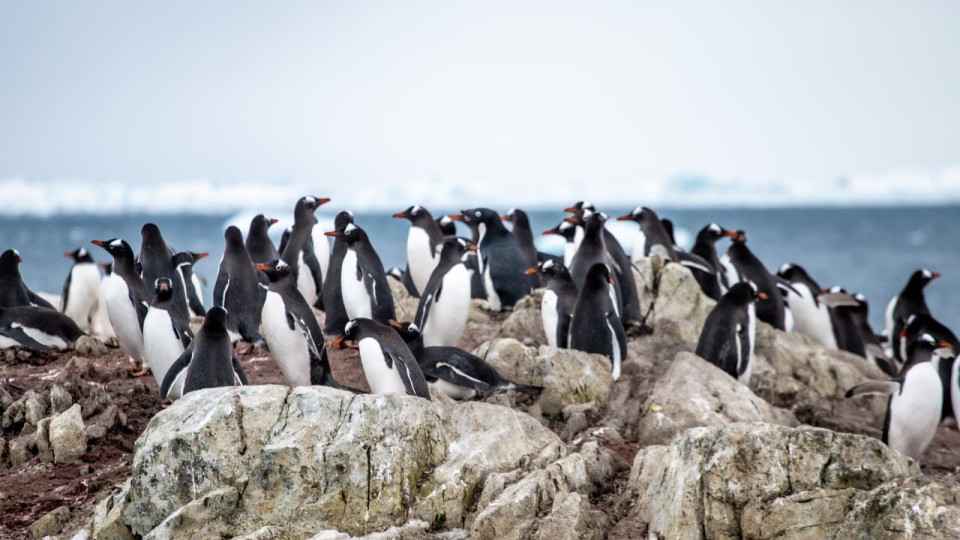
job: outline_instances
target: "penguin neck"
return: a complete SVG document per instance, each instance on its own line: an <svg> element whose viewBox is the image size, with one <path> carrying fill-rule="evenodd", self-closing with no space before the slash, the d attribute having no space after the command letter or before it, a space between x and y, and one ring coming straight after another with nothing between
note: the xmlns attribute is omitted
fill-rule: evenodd
<svg viewBox="0 0 960 540"><path fill-rule="evenodd" d="M693 247L691 248L690 253L700 256L712 264L715 268L719 268L720 266L719 258L716 250L716 246L714 241L702 234L699 234Z"/></svg>

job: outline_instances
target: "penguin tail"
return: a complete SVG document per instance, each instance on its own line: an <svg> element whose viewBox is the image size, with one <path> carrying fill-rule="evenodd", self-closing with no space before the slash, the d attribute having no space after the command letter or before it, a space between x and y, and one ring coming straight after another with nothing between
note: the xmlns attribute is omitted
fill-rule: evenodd
<svg viewBox="0 0 960 540"><path fill-rule="evenodd" d="M524 393L538 393L542 391L544 387L530 385L526 385L517 383L510 382L504 388Z"/></svg>
<svg viewBox="0 0 960 540"><path fill-rule="evenodd" d="M856 386L846 392L845 397L848 398L864 395L872 394L889 395L899 390L901 381L897 380L881 381L875 380L871 380Z"/></svg>

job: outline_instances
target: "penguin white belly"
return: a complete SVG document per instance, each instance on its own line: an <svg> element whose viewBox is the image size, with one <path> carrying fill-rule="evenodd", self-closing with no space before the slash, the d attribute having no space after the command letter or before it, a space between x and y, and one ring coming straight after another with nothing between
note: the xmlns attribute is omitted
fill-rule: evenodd
<svg viewBox="0 0 960 540"><path fill-rule="evenodd" d="M137 362L146 362L144 349L143 336L136 310L131 302L127 285L123 278L112 273L105 281L105 298L107 306L108 316L116 334L121 347L126 352Z"/></svg>
<svg viewBox="0 0 960 540"><path fill-rule="evenodd" d="M576 253L577 249L577 245L572 242L568 242L565 244L563 257L564 265L569 268Z"/></svg>
<svg viewBox="0 0 960 540"><path fill-rule="evenodd" d="M494 286L490 272L489 264L483 270L483 282L489 306L492 311L501 311L502 307L502 303L500 298L494 287Z"/></svg>
<svg viewBox="0 0 960 540"><path fill-rule="evenodd" d="M470 273L463 264L458 264L452 268L444 275L440 297L434 300L430 308L430 312L422 332L424 346L457 346L466 324L468 315L471 296Z"/></svg>
<svg viewBox="0 0 960 540"><path fill-rule="evenodd" d="M314 246L314 253L320 266L322 280L325 281L328 272L330 261L330 246L329 239L320 228L314 227L312 234L312 238Z"/></svg>
<svg viewBox="0 0 960 540"><path fill-rule="evenodd" d="M35 341L48 347L61 350L68 348L69 344L60 336L52 335L35 328L24 326L19 323L14 323L10 325L13 328L21 328L24 334L25 334Z"/></svg>
<svg viewBox="0 0 960 540"><path fill-rule="evenodd" d="M341 293L348 319L361 318L372 318L372 307L371 298L365 287L362 276L358 279L357 265L358 263L356 253L351 249L347 249L343 260L341 274Z"/></svg>
<svg viewBox="0 0 960 540"><path fill-rule="evenodd" d="M100 274L95 264L91 263L80 263L74 265L71 271L70 287L67 296L67 305L63 306L62 312L75 321L84 332L90 332L93 327L93 318L99 302L100 294Z"/></svg>
<svg viewBox="0 0 960 540"><path fill-rule="evenodd" d="M425 289L431 275L439 260L437 256L431 249L429 236L423 228L411 225L407 240L407 254L410 276L418 292L422 293Z"/></svg>
<svg viewBox="0 0 960 540"><path fill-rule="evenodd" d="M644 250L645 252L646 237L642 230L638 230L633 240L631 250L631 261L636 264L637 263L645 258Z"/></svg>
<svg viewBox="0 0 960 540"><path fill-rule="evenodd" d="M3 349L15 347L19 347L22 345L17 341L8 337L0 335L0 349Z"/></svg>
<svg viewBox="0 0 960 540"><path fill-rule="evenodd" d="M112 339L116 339L116 334L109 318L105 292L106 287L105 284L106 276L101 281L101 285L99 289L99 297L98 306L94 318L94 323L93 334L105 341Z"/></svg>
<svg viewBox="0 0 960 540"><path fill-rule="evenodd" d="M175 400L181 398L183 394L184 383L186 378L187 370L185 369L178 374L171 385L165 398L168 400Z"/></svg>
<svg viewBox="0 0 960 540"><path fill-rule="evenodd" d="M753 364L755 340L756 340L756 321L757 321L755 304L752 301L748 306L747 310L748 314L748 336L749 342L747 359L740 359L747 362L746 368L742 374L737 379L745 385L748 385L751 377ZM738 353L741 350L738 342Z"/></svg>
<svg viewBox="0 0 960 540"><path fill-rule="evenodd" d="M932 440L940 423L943 395L942 382L938 375L935 362L923 362L910 369L901 385L900 391L893 393L890 400L888 413L889 417L888 446L918 460Z"/></svg>
<svg viewBox="0 0 960 540"><path fill-rule="evenodd" d="M311 270L304 262L303 252L298 253L298 261L297 288L301 293L309 305L313 305L316 301L318 296L318 292L316 286Z"/></svg>
<svg viewBox="0 0 960 540"><path fill-rule="evenodd" d="M893 332L894 322L893 320L895 307L899 296L894 296L889 302L886 308L884 318L886 327L885 332L891 344L893 343Z"/></svg>
<svg viewBox="0 0 960 540"><path fill-rule="evenodd" d="M795 322L793 313L789 305L784 305L784 331L789 332L795 332Z"/></svg>
<svg viewBox="0 0 960 540"><path fill-rule="evenodd" d="M191 278L192 285L194 288L197 298L202 302L203 300L202 283L200 279L196 273L192 273ZM194 314L194 316L199 316L199 314Z"/></svg>
<svg viewBox="0 0 960 540"><path fill-rule="evenodd" d="M143 334L145 355L158 384L161 385L167 372L184 350L182 343L174 333L170 316L166 310L150 307L144 320Z"/></svg>
<svg viewBox="0 0 960 540"><path fill-rule="evenodd" d="M622 357L618 340L615 332L608 319L606 323L609 331L609 335L612 343L613 362L612 377L614 381L619 379L621 368L621 361Z"/></svg>
<svg viewBox="0 0 960 540"><path fill-rule="evenodd" d="M386 394L391 393L406 395L407 391L400 376L395 362L391 368L387 366L383 352L378 341L373 338L364 338L359 341L359 350L364 373L372 393Z"/></svg>
<svg viewBox="0 0 960 540"><path fill-rule="evenodd" d="M823 304L816 305L814 301L814 293L804 283L793 283L795 289L800 293L800 297L792 291L789 292L788 300L793 316L796 332L809 337L829 349L837 349L837 343L834 335L828 308Z"/></svg>
<svg viewBox="0 0 960 540"><path fill-rule="evenodd" d="M950 395L951 395L954 418L958 426L960 426L960 356L952 360L951 376L950 381Z"/></svg>
<svg viewBox="0 0 960 540"><path fill-rule="evenodd" d="M557 339L558 313L557 309L558 303L558 297L555 292L548 289L544 291L541 303L542 322L548 345L552 347L558 347Z"/></svg>
<svg viewBox="0 0 960 540"><path fill-rule="evenodd" d="M740 273L733 264L729 257L726 254L720 258L722 269L726 276L728 285L731 287L740 281Z"/></svg>
<svg viewBox="0 0 960 540"><path fill-rule="evenodd" d="M585 236L585 230L583 226L577 226L574 232L573 247L572 245L573 252L571 255L571 261L576 252L579 248Z"/></svg>
<svg viewBox="0 0 960 540"><path fill-rule="evenodd" d="M444 393L452 399L461 400L466 400L473 399L477 394L476 390L457 385L441 379L438 379L436 382L428 383L429 386Z"/></svg>
<svg viewBox="0 0 960 540"><path fill-rule="evenodd" d="M273 359L280 368L289 386L310 386L310 361L309 350L305 337L297 325L291 330L287 322L285 305L280 295L274 292L268 292L262 311L261 324L261 334L266 341Z"/></svg>

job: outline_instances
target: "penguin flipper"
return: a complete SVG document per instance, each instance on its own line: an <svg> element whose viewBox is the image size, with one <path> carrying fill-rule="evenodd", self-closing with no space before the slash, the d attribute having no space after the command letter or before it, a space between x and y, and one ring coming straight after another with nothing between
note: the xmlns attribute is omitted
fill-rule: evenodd
<svg viewBox="0 0 960 540"><path fill-rule="evenodd" d="M870 394L889 395L899 391L903 380L895 379L894 380L884 381L871 380L856 386L847 391L844 397L849 398L857 396Z"/></svg>
<svg viewBox="0 0 960 540"><path fill-rule="evenodd" d="M861 304L851 295L844 293L824 293L817 296L817 301L827 306L832 308L845 306L856 307Z"/></svg>
<svg viewBox="0 0 960 540"><path fill-rule="evenodd" d="M64 313L67 306L68 306L70 286L72 282L72 278L73 268L71 270L68 274L64 284L61 296L61 307L60 311Z"/></svg>
<svg viewBox="0 0 960 540"><path fill-rule="evenodd" d="M428 318L430 310L435 299L435 295L431 292L426 292L421 297L414 320L415 324L421 329L423 329Z"/></svg>
<svg viewBox="0 0 960 540"><path fill-rule="evenodd" d="M171 316L171 325L175 335L184 347L185 348L189 346L194 337L192 330L188 326L185 328L175 319Z"/></svg>
<svg viewBox="0 0 960 540"><path fill-rule="evenodd" d="M557 332L557 343L559 348L568 348L569 336L569 329L572 318L571 314L562 314L558 317Z"/></svg>
<svg viewBox="0 0 960 540"><path fill-rule="evenodd" d="M28 296L31 304L37 307L49 308L57 311L57 309L44 299L32 291L27 289Z"/></svg>
<svg viewBox="0 0 960 540"><path fill-rule="evenodd" d="M241 384L245 386L249 385L249 383L244 370L242 366L239 362L238 358L235 351L232 355L232 365L235 375L236 379L240 381Z"/></svg>
<svg viewBox="0 0 960 540"><path fill-rule="evenodd" d="M408 395L413 395L431 400L426 380L422 371L419 365L412 355L408 358L401 356L396 350L391 347L381 347L382 352L397 371L406 390Z"/></svg>
<svg viewBox="0 0 960 540"><path fill-rule="evenodd" d="M177 378L183 370L187 369L192 358L193 350L193 343L191 343L170 367L167 372L160 386L160 398L166 400L169 392L172 386Z"/></svg>
<svg viewBox="0 0 960 540"><path fill-rule="evenodd" d="M326 357L325 345L322 340L322 336L314 336L305 322L290 310L286 310L286 317L290 330L298 329L304 338L312 357L314 356L318 358ZM318 344L318 339L321 340Z"/></svg>
<svg viewBox="0 0 960 540"><path fill-rule="evenodd" d="M627 351L626 334L621 320L615 313L611 312L607 314L608 323L612 328L616 339L617 339L620 350L621 360L626 359Z"/></svg>
<svg viewBox="0 0 960 540"><path fill-rule="evenodd" d="M0 334L14 340L20 345L31 350L39 352L44 352L49 350L51 348L38 342L25 333L23 329L19 327L6 327L4 328L0 328Z"/></svg>
<svg viewBox="0 0 960 540"><path fill-rule="evenodd" d="M424 369L423 374L424 376L443 380L462 387L469 388L480 391L487 391L493 388L492 385L478 378L477 374L472 374L461 366L455 366L449 363L443 361L439 361Z"/></svg>

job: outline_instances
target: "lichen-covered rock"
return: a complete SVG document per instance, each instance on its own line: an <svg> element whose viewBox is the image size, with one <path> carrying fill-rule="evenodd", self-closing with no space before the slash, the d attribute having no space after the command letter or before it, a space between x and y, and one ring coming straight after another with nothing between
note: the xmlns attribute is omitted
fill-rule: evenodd
<svg viewBox="0 0 960 540"><path fill-rule="evenodd" d="M70 516L70 509L66 506L60 506L44 515L31 524L28 530L32 538L41 538L59 533Z"/></svg>
<svg viewBox="0 0 960 540"><path fill-rule="evenodd" d="M396 315L400 321L413 321L419 304L419 298L410 295L403 284L398 279L388 278L387 282L393 296Z"/></svg>
<svg viewBox="0 0 960 540"><path fill-rule="evenodd" d="M592 403L599 407L608 399L612 382L611 365L609 359L602 355L585 353L581 351L542 346L538 349L525 346L516 339L494 339L480 347L473 353L489 362L503 377L519 383L544 387L537 402L544 415L557 417L564 407L575 404Z"/></svg>
<svg viewBox="0 0 960 540"><path fill-rule="evenodd" d="M659 332L673 335L694 344L698 341L705 320L715 305L715 301L703 294L699 285L688 268L676 263L666 263L658 255L643 259L636 264L635 275L638 284L642 284L638 289L641 311L644 315L644 322Z"/></svg>
<svg viewBox="0 0 960 540"><path fill-rule="evenodd" d="M515 304L513 309L501 326L497 334L497 338L513 338L528 346L546 345L547 341L543 326L541 310L541 303L544 289L536 289L533 293L524 297Z"/></svg>
<svg viewBox="0 0 960 540"><path fill-rule="evenodd" d="M55 463L69 463L76 462L87 451L87 438L79 403L75 404L64 412L53 417L49 425L49 441Z"/></svg>
<svg viewBox="0 0 960 540"><path fill-rule="evenodd" d="M324 387L253 386L192 392L155 417L135 445L132 479L125 495L108 498L98 509L92 530L94 538L106 527L118 538L118 527L149 540L176 537L229 537L264 533L281 538L304 538L328 528L358 536L419 519L443 530L463 527L488 475L545 466L563 456L563 447L555 435L526 414L484 403L464 403L391 395L356 395Z"/></svg>
<svg viewBox="0 0 960 540"><path fill-rule="evenodd" d="M84 335L77 340L74 347L75 351L80 355L88 357L99 357L107 354L109 351L106 345L97 337L89 335Z"/></svg>
<svg viewBox="0 0 960 540"><path fill-rule="evenodd" d="M58 384L54 384L50 390L51 413L58 414L66 410L73 404L73 400L69 393L61 386Z"/></svg>

